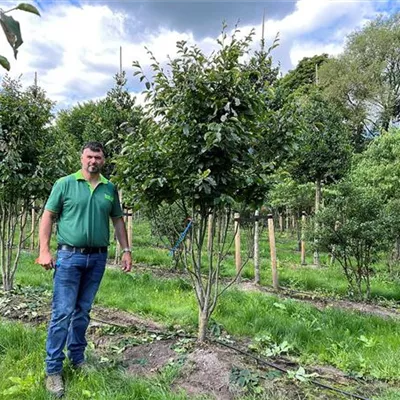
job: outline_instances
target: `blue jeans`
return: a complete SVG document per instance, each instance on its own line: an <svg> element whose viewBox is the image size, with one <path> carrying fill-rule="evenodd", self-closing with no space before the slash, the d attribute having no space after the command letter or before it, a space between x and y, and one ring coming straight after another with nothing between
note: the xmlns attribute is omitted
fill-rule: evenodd
<svg viewBox="0 0 400 400"><path fill-rule="evenodd" d="M53 280L54 286L51 321L49 325L46 346L46 375L52 375L61 373L65 356L63 349L67 343L68 357L74 366L84 362L84 352L87 345L85 335L90 319L89 314L105 270L107 253L84 254L67 251L58 251Z"/></svg>

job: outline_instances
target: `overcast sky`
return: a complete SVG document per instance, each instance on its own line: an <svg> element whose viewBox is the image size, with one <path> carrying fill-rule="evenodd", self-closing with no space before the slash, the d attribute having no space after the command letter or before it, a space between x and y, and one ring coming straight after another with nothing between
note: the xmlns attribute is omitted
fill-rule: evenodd
<svg viewBox="0 0 400 400"><path fill-rule="evenodd" d="M78 0L41 0L30 2L39 8L42 18L18 10L10 14L20 22L24 43L20 48L18 60L14 60L11 49L0 31L0 53L12 62L11 76L16 77L22 75L24 86L33 83L35 70L38 75L38 82L47 92L50 98L58 103L57 108L65 108L86 100L102 98L113 85L113 76L119 69L119 46L123 47L123 68L127 73L129 90L133 93L141 93L142 87L133 75L132 61L138 61L146 68L150 62L144 46L151 50L159 61L164 62L167 56L174 56L176 41L184 39L190 43L196 43L208 53L216 46L215 41L225 20L232 29L239 19L239 29L246 34L254 27L256 31L255 47L261 37L262 16L264 9L266 14L265 32L266 42L270 43L279 31L280 45L273 53L274 63L280 63L283 73L294 68L301 59L326 52L331 55L337 55L342 51L346 36L380 14L391 14L400 11L400 1L386 0L375 1L359 0L348 1L330 0L264 1L170 1L96 0L92 1ZM0 0L0 9L7 10L24 0L18 1ZM0 69L0 80L4 75L4 70Z"/></svg>

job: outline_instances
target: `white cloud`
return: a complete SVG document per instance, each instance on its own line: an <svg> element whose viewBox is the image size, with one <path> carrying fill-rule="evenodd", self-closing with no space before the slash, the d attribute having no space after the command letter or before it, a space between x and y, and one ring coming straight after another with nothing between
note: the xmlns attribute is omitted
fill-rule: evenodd
<svg viewBox="0 0 400 400"><path fill-rule="evenodd" d="M195 41L193 33L189 31L182 32L161 28L162 20L158 28L148 32L145 21L139 21L133 10L129 15L114 10L112 1L96 3L86 3L78 7L63 1L56 1L52 6L48 5L40 18L30 14L17 11L11 14L21 23L24 42L19 51L18 60L13 59L12 51L5 40L4 35L0 34L0 47L4 55L8 57L12 63L12 76L16 77L23 73L23 84L33 83L34 72L37 71L40 85L47 91L51 99L58 101L62 107L70 105L83 100L103 97L109 88L113 86L113 75L119 70L119 47L123 46L123 69L127 71L130 87L133 81L132 74L132 61L139 61L146 71L151 61L144 46L149 48L160 63L166 64L168 54L173 58L176 54L176 42L183 39L192 45ZM280 32L280 46L275 50L274 59L280 60L284 70L294 67L299 60L306 56L323 53L338 54L343 47L346 35L376 15L373 1L298 0L294 11L280 20L266 18L266 38L269 43ZM217 47L215 39L204 38L196 43L208 54ZM259 45L262 30L261 24L256 27L255 46ZM132 25L144 28L136 37L129 32ZM248 34L252 26L240 27L242 35ZM10 9L13 5L7 0ZM320 33L324 30L325 37Z"/></svg>
<svg viewBox="0 0 400 400"><path fill-rule="evenodd" d="M301 60L305 57L313 57L314 55L318 55L326 53L332 56L336 56L342 52L343 48L342 44L336 44L332 43L326 44L315 42L307 42L297 43L295 42L292 46L290 50L290 59L293 66L296 66L300 60Z"/></svg>

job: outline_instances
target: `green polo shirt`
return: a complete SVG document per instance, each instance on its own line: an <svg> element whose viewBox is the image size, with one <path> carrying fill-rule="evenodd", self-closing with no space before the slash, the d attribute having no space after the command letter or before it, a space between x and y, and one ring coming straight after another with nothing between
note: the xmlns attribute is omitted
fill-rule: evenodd
<svg viewBox="0 0 400 400"><path fill-rule="evenodd" d="M85 180L81 170L75 173L57 180L53 187L49 198L45 206L45 209L57 214L59 218L57 226L57 240L59 244L64 244L79 247L100 247L109 245L109 218L121 217L123 214L120 204L118 193L114 185L101 175L101 180L95 189L92 188L89 182Z"/></svg>

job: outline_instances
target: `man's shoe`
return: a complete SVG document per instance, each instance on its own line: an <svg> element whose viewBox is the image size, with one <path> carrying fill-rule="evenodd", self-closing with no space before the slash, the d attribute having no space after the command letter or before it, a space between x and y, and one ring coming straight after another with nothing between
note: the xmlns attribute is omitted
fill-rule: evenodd
<svg viewBox="0 0 400 400"><path fill-rule="evenodd" d="M76 372L83 374L87 374L93 371L93 367L92 367L85 361L83 361L77 364L73 364L72 367Z"/></svg>
<svg viewBox="0 0 400 400"><path fill-rule="evenodd" d="M54 375L50 375L46 377L46 388L50 394L51 394L57 398L61 398L64 394L64 385L61 374L56 374Z"/></svg>

